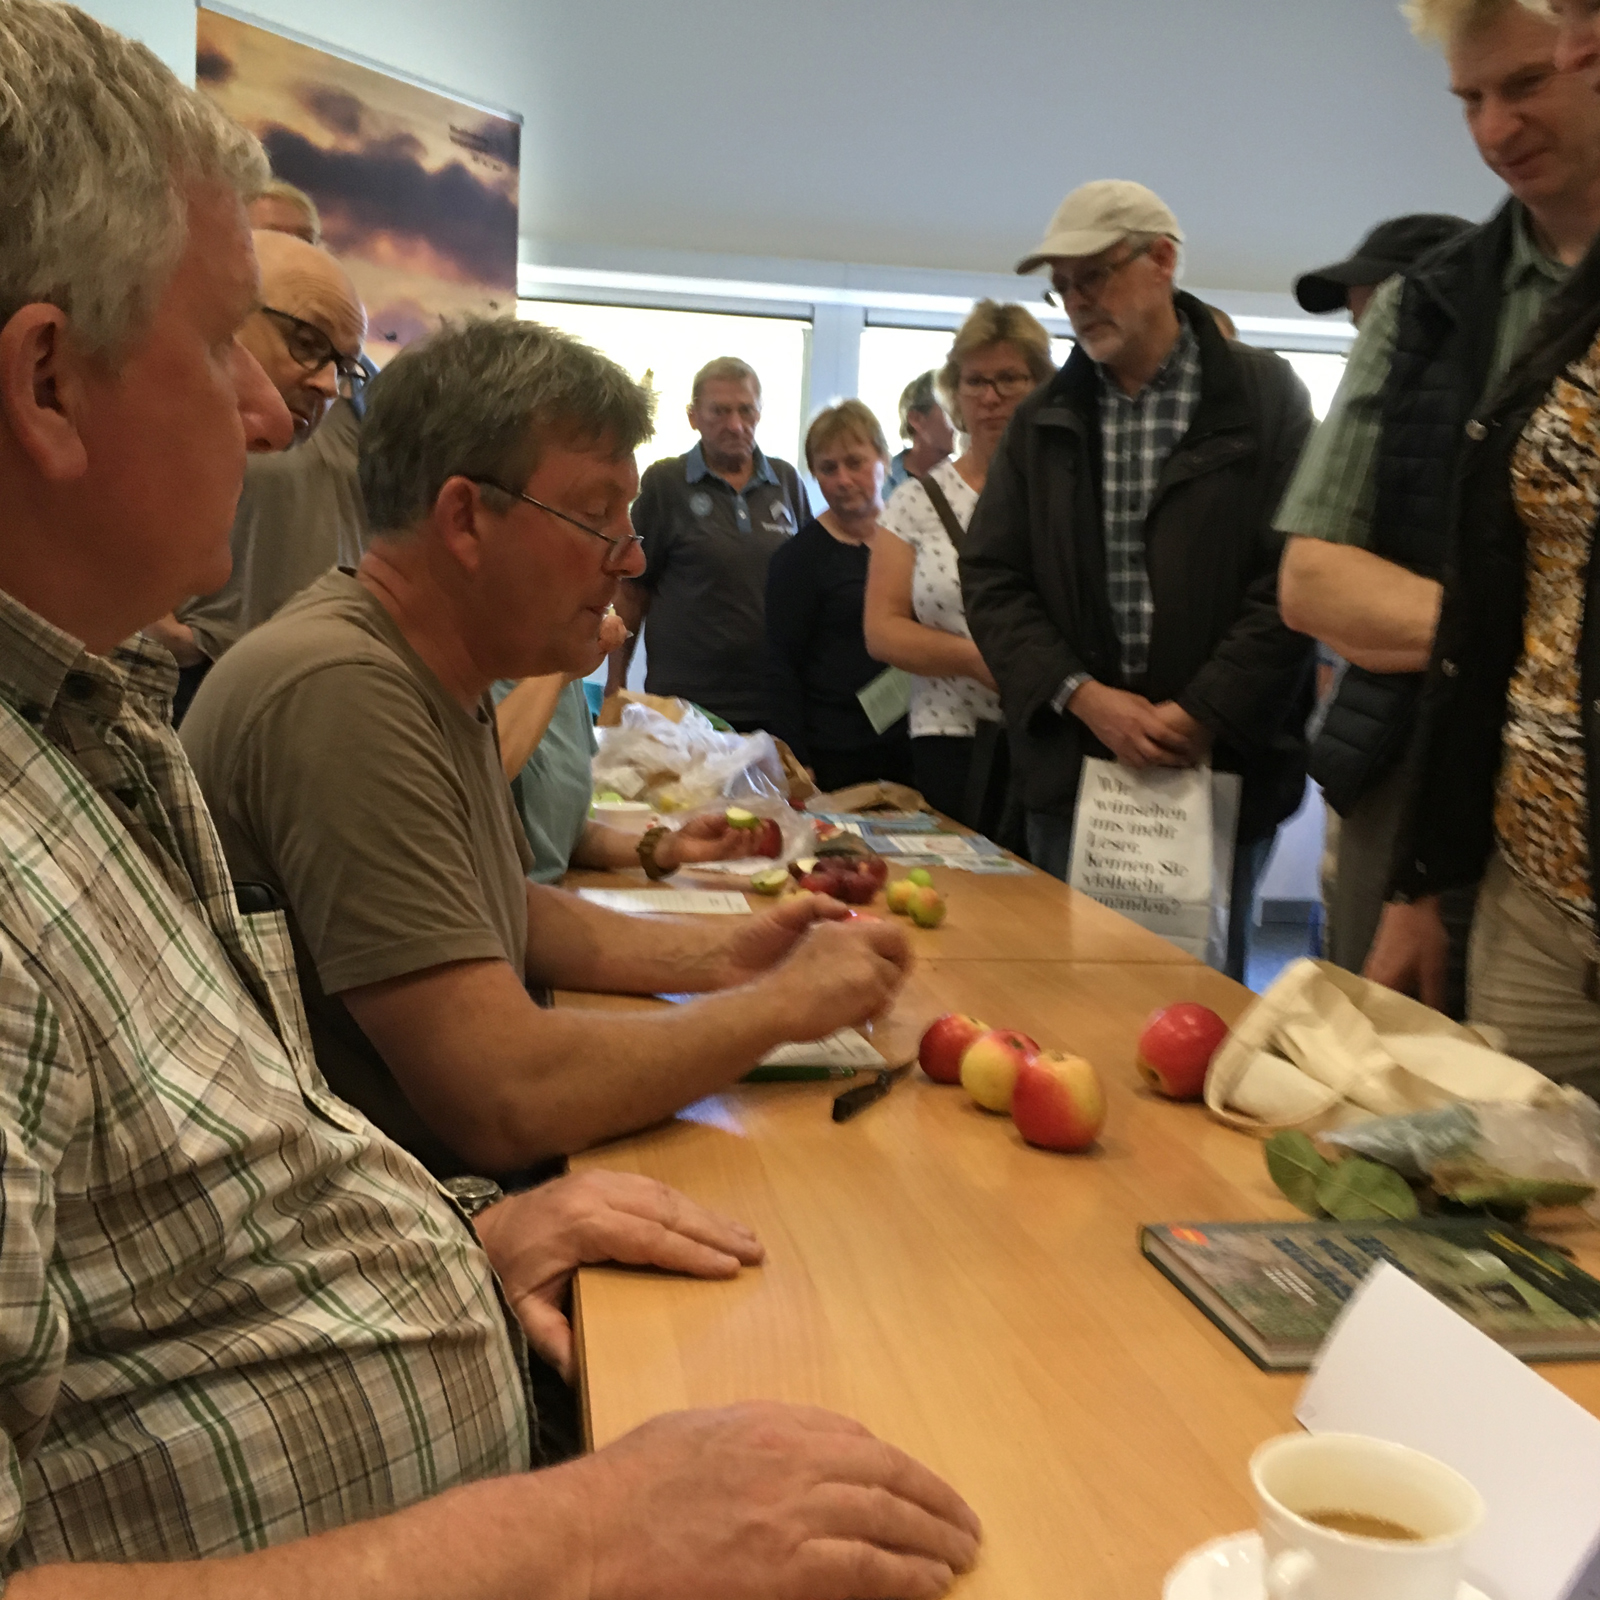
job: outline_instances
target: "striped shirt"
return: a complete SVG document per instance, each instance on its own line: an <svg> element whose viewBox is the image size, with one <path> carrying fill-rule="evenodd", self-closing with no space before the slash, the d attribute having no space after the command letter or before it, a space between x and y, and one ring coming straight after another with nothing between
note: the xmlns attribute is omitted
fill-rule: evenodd
<svg viewBox="0 0 1600 1600"><path fill-rule="evenodd" d="M1187 432L1201 395L1200 345L1188 322L1180 318L1180 333L1170 353L1151 381L1131 397L1105 366L1099 367L1103 520L1108 591L1113 620L1119 640L1124 682L1136 685L1147 669L1153 612L1144 535L1145 522L1167 461Z"/></svg>
<svg viewBox="0 0 1600 1600"><path fill-rule="evenodd" d="M1277 514L1275 526L1285 532L1368 549L1377 495L1376 465L1382 426L1384 393L1398 335L1403 278L1394 275L1379 287L1369 304L1329 412L1309 440ZM1503 295L1485 392L1497 385L1553 291L1564 282L1570 269L1542 253L1531 235L1524 209L1516 208L1511 250L1502 280Z"/></svg>
<svg viewBox="0 0 1600 1600"><path fill-rule="evenodd" d="M239 916L211 822L167 718L175 675L166 652L140 641L103 659L0 593L0 1452L0 1571L72 1560L162 1560L241 1553L387 1512L459 1483L528 1467L531 1447L525 1352L471 1232L420 1166L329 1093L313 1062L281 914Z"/></svg>

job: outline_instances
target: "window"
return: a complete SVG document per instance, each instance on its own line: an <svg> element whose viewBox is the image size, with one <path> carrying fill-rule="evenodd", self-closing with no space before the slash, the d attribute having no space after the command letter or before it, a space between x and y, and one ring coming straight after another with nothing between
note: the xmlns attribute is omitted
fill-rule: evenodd
<svg viewBox="0 0 1600 1600"><path fill-rule="evenodd" d="M688 451L697 439L685 416L694 374L711 359L732 354L750 363L761 379L764 412L757 437L764 451L791 462L801 459L802 411L807 376L809 323L797 319L519 299L517 316L560 328L608 355L638 380L648 374L658 397L655 437L640 450L640 465Z"/></svg>
<svg viewBox="0 0 1600 1600"><path fill-rule="evenodd" d="M1284 350L1278 352L1294 369L1309 390L1314 417L1320 422L1326 415L1345 368L1346 356L1335 353Z"/></svg>
<svg viewBox="0 0 1600 1600"><path fill-rule="evenodd" d="M898 441L898 398L906 385L924 371L943 367L955 332L948 329L921 329L869 326L863 330L860 345L858 394L880 420L892 454L902 447ZM1052 355L1058 366L1065 361L1072 348L1072 341L1064 338L1052 338Z"/></svg>

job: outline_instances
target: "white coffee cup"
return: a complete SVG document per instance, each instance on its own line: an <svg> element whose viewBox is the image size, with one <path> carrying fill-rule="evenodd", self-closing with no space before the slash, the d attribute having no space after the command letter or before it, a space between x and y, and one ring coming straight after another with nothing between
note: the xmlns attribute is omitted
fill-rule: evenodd
<svg viewBox="0 0 1600 1600"><path fill-rule="evenodd" d="M1486 1508L1476 1489L1457 1472L1424 1453L1374 1438L1344 1434L1293 1434L1269 1440L1252 1455L1249 1472L1259 1505L1259 1528L1263 1539L1265 1591L1270 1600L1456 1600L1463 1574L1466 1541L1481 1523ZM1332 1513L1379 1519L1410 1531L1415 1538L1378 1537L1338 1530L1311 1519Z"/></svg>

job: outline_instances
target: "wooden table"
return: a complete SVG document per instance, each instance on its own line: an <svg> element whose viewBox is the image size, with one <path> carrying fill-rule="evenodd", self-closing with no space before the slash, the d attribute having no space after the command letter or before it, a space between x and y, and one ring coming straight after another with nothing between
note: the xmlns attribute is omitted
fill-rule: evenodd
<svg viewBox="0 0 1600 1600"><path fill-rule="evenodd" d="M1106 932L1115 960L1083 959L1096 918L1065 888L1044 878L977 878L951 872L951 925L918 938L920 963L879 1042L892 1053L913 1045L923 1023L945 1010L967 1010L1090 1057L1106 1082L1110 1118L1098 1149L1068 1157L1028 1149L1009 1124L915 1073L850 1124L831 1123L831 1085L752 1085L703 1101L663 1127L611 1145L576 1162L647 1172L753 1225L767 1244L768 1263L726 1284L692 1283L604 1268L584 1271L577 1301L588 1425L600 1445L661 1410L761 1397L822 1404L856 1417L946 1475L977 1508L987 1531L980 1567L956 1589L963 1600L1154 1600L1172 1563L1192 1545L1251 1523L1246 1460L1262 1439L1290 1428L1301 1377L1258 1370L1139 1255L1136 1230L1142 1221L1250 1219L1292 1215L1266 1177L1258 1144L1213 1122L1201 1108L1156 1101L1132 1069L1135 1035L1151 1008L1178 998L1200 999L1232 1020L1251 999L1245 990L1171 950L1162 962L1122 925ZM1007 900L1024 907L1055 901L1046 921L1075 958L1025 959L1028 916L1003 914ZM1600 1411L1600 1364L1540 1369L1580 1403ZM978 928L992 929L1001 957L982 955ZM569 1004L649 1004L569 997Z"/></svg>

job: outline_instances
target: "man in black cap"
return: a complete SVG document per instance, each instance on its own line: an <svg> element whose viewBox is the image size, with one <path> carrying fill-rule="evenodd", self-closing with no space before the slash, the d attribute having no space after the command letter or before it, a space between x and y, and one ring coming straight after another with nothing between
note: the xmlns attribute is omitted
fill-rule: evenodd
<svg viewBox="0 0 1600 1600"><path fill-rule="evenodd" d="M1407 10L1417 31L1440 42L1478 152L1511 192L1491 219L1436 246L1372 293L1333 408L1307 448L1275 523L1288 537L1280 578L1280 607L1289 626L1313 635L1349 662L1312 750L1311 772L1343 819L1332 907L1330 955L1339 965L1374 976L1390 980L1372 943L1386 894L1404 795L1415 701L1431 651L1450 533L1450 488L1469 418L1503 373L1549 297L1600 228L1600 102L1575 75L1555 70L1555 25L1512 0L1416 0ZM1424 998L1459 1013L1471 890L1453 918L1454 992L1446 993L1444 950L1435 951ZM1331 268L1312 277L1339 280Z"/></svg>
<svg viewBox="0 0 1600 1600"><path fill-rule="evenodd" d="M1464 234L1474 226L1467 220L1450 214L1413 214L1381 222L1366 235L1347 259L1301 275L1293 285L1296 300L1307 313L1324 314L1346 309L1357 328L1378 287L1389 278L1405 271L1431 250Z"/></svg>

